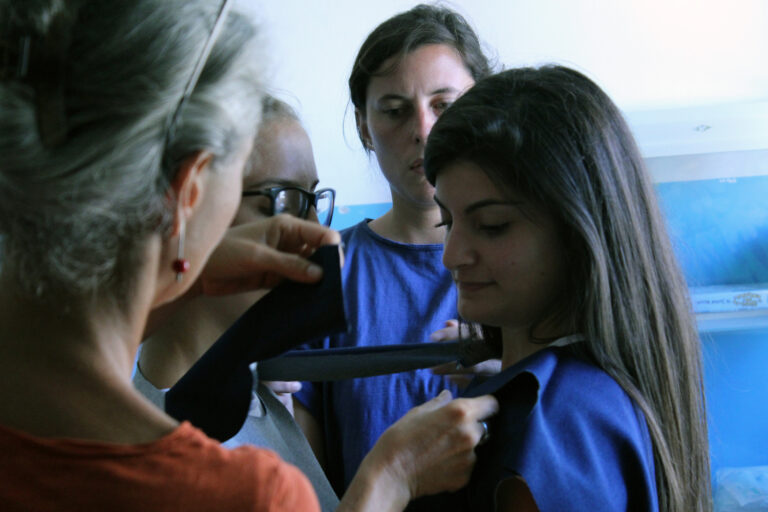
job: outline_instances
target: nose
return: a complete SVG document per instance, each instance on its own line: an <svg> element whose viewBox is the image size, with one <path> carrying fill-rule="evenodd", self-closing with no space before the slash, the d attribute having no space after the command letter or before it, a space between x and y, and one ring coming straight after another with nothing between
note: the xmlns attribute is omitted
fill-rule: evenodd
<svg viewBox="0 0 768 512"><path fill-rule="evenodd" d="M437 115L433 112L431 108L419 107L415 113L414 126L414 139L417 144L425 144L428 136L433 126L437 119Z"/></svg>
<svg viewBox="0 0 768 512"><path fill-rule="evenodd" d="M454 226L451 230L447 231L444 243L442 262L444 266L449 270L453 271L465 266L471 265L475 263L477 259L475 254L461 230Z"/></svg>
<svg viewBox="0 0 768 512"><path fill-rule="evenodd" d="M319 221L316 208L315 206L310 206L308 211L307 214L306 219L313 222L318 223Z"/></svg>

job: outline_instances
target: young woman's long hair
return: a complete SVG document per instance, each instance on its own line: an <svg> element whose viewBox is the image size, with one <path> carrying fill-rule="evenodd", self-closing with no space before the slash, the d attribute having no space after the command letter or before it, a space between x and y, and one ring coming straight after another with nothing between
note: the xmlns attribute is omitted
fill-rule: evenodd
<svg viewBox="0 0 768 512"><path fill-rule="evenodd" d="M662 511L698 511L711 509L708 443L702 380L700 342L691 310L687 286L675 258L653 188L633 138L617 107L597 85L581 74L565 67L512 69L481 81L440 117L429 137L424 164L431 183L448 163L464 160L478 164L501 189L512 191L530 200L532 204L552 214L561 226L571 268L556 305L548 314L564 320L572 331L584 333L588 341L580 346L584 356L589 358L611 375L644 411L653 442L659 503Z"/></svg>

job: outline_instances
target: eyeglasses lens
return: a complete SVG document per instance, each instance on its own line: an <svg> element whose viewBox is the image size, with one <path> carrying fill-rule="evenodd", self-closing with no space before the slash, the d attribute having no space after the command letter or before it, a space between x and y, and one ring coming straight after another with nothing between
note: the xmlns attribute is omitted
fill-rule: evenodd
<svg viewBox="0 0 768 512"><path fill-rule="evenodd" d="M248 195L241 198L241 205L245 207L252 212L265 216L272 216L273 214L272 203L270 197L263 195Z"/></svg>
<svg viewBox="0 0 768 512"><path fill-rule="evenodd" d="M317 197L317 210L318 222L325 225L328 225L328 220L332 212L333 201L333 197L331 191L322 191Z"/></svg>
<svg viewBox="0 0 768 512"><path fill-rule="evenodd" d="M305 217L308 209L308 202L305 196L299 190L291 189L286 189L279 192L275 197L274 214L285 213L301 218Z"/></svg>

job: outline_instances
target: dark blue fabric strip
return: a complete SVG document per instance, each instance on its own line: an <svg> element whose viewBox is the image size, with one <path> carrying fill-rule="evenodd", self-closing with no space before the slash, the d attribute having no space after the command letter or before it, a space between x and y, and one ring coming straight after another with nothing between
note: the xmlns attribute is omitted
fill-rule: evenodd
<svg viewBox="0 0 768 512"><path fill-rule="evenodd" d="M165 411L179 421L187 420L211 437L224 442L240 430L249 410L253 384L249 363L274 357L296 346L317 338L344 331L347 326L342 294L339 251L335 245L318 249L310 259L321 265L324 271L324 278L318 284L283 283L257 302L238 319L166 394Z"/></svg>
<svg viewBox="0 0 768 512"><path fill-rule="evenodd" d="M258 368L259 377L264 380L292 380L320 382L381 375L414 370L462 360L461 342L435 343L392 345L316 350L297 350L286 353L279 357L260 362Z"/></svg>

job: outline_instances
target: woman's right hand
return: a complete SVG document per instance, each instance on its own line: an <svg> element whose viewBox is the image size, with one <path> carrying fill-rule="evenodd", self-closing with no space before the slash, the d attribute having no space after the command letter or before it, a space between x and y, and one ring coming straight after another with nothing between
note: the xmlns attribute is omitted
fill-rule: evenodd
<svg viewBox="0 0 768 512"><path fill-rule="evenodd" d="M206 295L225 295L273 287L284 279L302 282L316 282L322 277L322 268L306 259L315 250L324 245L338 245L341 241L339 233L327 227L285 214L276 216L231 227L217 246L208 261L197 283L198 291Z"/></svg>
<svg viewBox="0 0 768 512"><path fill-rule="evenodd" d="M468 482L476 460L475 449L486 431L481 422L497 412L498 404L495 398L489 395L473 398L463 398L452 400L448 390L422 405L414 408L384 432L372 450L363 461L338 510L369 510L392 511L404 509L408 502L420 496L458 490Z"/></svg>

